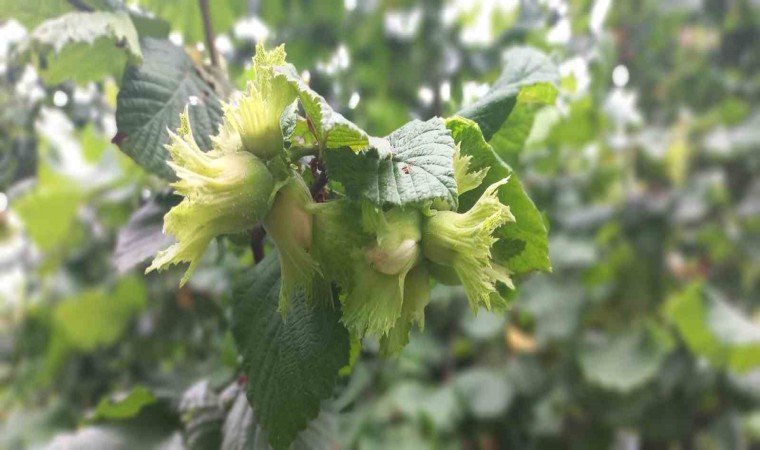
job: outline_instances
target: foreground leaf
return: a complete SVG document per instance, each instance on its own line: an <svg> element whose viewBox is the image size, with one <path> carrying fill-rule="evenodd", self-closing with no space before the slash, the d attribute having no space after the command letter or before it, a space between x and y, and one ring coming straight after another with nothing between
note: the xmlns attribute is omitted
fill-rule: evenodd
<svg viewBox="0 0 760 450"><path fill-rule="evenodd" d="M319 414L321 401L331 396L339 370L349 362L349 334L340 323L340 311L329 307L307 308L302 295L296 295L292 300L287 320L283 321L278 310L280 286L280 267L277 254L272 252L252 270L237 294L233 314L233 335L243 358L243 367L248 377L247 397L257 414L259 424L267 433L269 441L274 449L286 449L311 420Z"/></svg>
<svg viewBox="0 0 760 450"><path fill-rule="evenodd" d="M167 41L148 38L141 41L144 61L141 66L129 66L125 72L117 99L116 121L118 131L114 141L128 155L149 172L171 179L175 176L165 161L170 157L164 146L169 142L168 130L176 130L180 124L180 115L188 104L190 121L199 147L204 150L211 148L211 135L215 135L222 116L220 100L212 87L207 82L193 62L183 50Z"/></svg>
<svg viewBox="0 0 760 450"><path fill-rule="evenodd" d="M329 178L342 183L349 198L353 200L367 200L378 206L391 205L403 205L431 200L441 199L452 206L457 205L457 187L454 175L453 158L455 147L454 141L440 118L434 118L424 122L416 120L408 123L383 139L371 138L369 148L357 154L345 149L328 152L324 155Z"/></svg>
<svg viewBox="0 0 760 450"><path fill-rule="evenodd" d="M508 51L505 57L506 65L501 75L491 87L487 94L473 104L460 110L457 115L473 120L480 126L486 141L490 141L492 137L499 131L518 103L518 96L524 87L546 83L559 84L559 74L556 66L546 55L535 49L528 47L518 47ZM540 98L551 94L537 91L532 94Z"/></svg>
<svg viewBox="0 0 760 450"><path fill-rule="evenodd" d="M243 394L237 396L228 414L223 426L223 438L220 450L271 450L266 433L256 421L256 415ZM323 410L318 417L310 422L307 428L300 432L290 448L294 450L328 450L336 448L335 436L337 432L337 415L331 411Z"/></svg>
<svg viewBox="0 0 760 450"><path fill-rule="evenodd" d="M299 99L307 117L307 128L322 148L334 149L343 147L347 147L354 151L362 150L369 145L369 136L364 131L337 112L333 110L324 98L309 87L300 77L293 66L285 66L277 68L278 75L285 78L298 93Z"/></svg>
<svg viewBox="0 0 760 450"><path fill-rule="evenodd" d="M537 111L542 106L555 103L558 90L552 83L542 83L522 88L517 98L517 102L513 110L499 130L493 135L489 142L500 157L511 163L516 163L518 154L523 150L532 130Z"/></svg>
<svg viewBox="0 0 760 450"><path fill-rule="evenodd" d="M500 239L493 248L494 259L504 264L510 271L520 274L534 270L551 271L551 266L549 258L547 231L541 215L532 201L525 192L519 180L510 167L499 158L485 141L477 124L470 120L461 117L447 118L446 125L450 130L463 155L471 156L470 170L475 171L488 168L482 184L477 188L462 194L460 198L459 211L468 211L488 186L499 180L510 177L508 183L499 190L499 200L510 207L511 212L515 218L515 222L505 224L494 234Z"/></svg>

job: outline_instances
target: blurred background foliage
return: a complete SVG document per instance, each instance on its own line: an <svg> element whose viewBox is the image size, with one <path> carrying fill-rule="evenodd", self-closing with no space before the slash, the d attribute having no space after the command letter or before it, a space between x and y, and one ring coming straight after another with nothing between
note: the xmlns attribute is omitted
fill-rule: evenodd
<svg viewBox="0 0 760 450"><path fill-rule="evenodd" d="M509 119L512 132L494 147L516 170L549 223L553 274L534 274L521 282L509 314L469 314L461 289L436 286L425 326L398 359L382 361L369 343L321 416L298 438L295 448L421 449L746 449L760 444L760 163L760 3L756 0L318 0L210 2L217 47L239 89L256 43L287 43L288 58L335 108L372 134L383 135L413 118L449 115L483 95L503 66L504 52L525 44L547 51L558 65L563 79L556 106L521 103ZM47 17L120 0L15 3L0 1L0 449L268 448L239 391L236 353L229 330L232 280L253 261L247 245L219 239L187 286L177 290L180 273L142 276L143 260L156 250L139 236L160 236L160 217L173 200L162 181L145 173L110 142L116 133L114 111L122 66L136 56L97 44L46 60L49 45L31 31ZM201 17L195 1L129 0L140 36L167 34L201 60L204 50ZM17 57L19 48L34 51L35 57ZM36 4L52 8L41 17Z"/></svg>

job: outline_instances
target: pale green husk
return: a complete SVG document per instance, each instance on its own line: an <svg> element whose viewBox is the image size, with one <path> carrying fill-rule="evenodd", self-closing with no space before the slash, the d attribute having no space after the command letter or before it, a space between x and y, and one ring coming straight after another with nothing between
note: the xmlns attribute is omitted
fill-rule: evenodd
<svg viewBox="0 0 760 450"><path fill-rule="evenodd" d="M423 228L422 246L425 257L436 264L453 268L465 290L472 310L476 311L481 304L490 309L493 303L500 305L504 303L498 299L497 282L512 288L512 281L507 270L493 261L491 257L491 248L497 240L493 235L495 230L505 224L515 220L508 207L500 202L498 196L498 188L506 183L509 179L504 179L488 187L474 206L467 213L458 213L450 211L435 211L425 221Z"/></svg>
<svg viewBox="0 0 760 450"><path fill-rule="evenodd" d="M244 149L266 161L284 153L284 142L280 125L280 119L285 109L296 100L296 92L284 78L274 76L274 67L286 65L285 51L282 45L271 51L266 51L262 45L258 43L250 72L251 78L248 82L243 96L233 105L224 105L225 115L222 131L240 141Z"/></svg>
<svg viewBox="0 0 760 450"><path fill-rule="evenodd" d="M320 266L311 254L312 242L313 219L310 207L312 200L308 189L300 177L293 177L278 191L271 209L263 221L265 229L277 247L280 261L282 278L280 292L279 309L284 318L287 314L292 297L298 292L303 293L308 303L312 304L331 299L330 284L324 277Z"/></svg>
<svg viewBox="0 0 760 450"><path fill-rule="evenodd" d="M183 285L195 269L210 241L217 236L245 232L263 218L270 206L275 183L265 164L255 156L247 152L226 147L219 148L203 153L194 140L188 116L186 112L180 116L180 127L177 134L170 132L171 144L167 146L172 158L168 164L176 173L179 180L172 184L178 194L184 197L181 203L170 210L164 217L163 233L173 235L179 241L158 254L146 271L162 270L173 264L185 262L190 264L181 281Z"/></svg>

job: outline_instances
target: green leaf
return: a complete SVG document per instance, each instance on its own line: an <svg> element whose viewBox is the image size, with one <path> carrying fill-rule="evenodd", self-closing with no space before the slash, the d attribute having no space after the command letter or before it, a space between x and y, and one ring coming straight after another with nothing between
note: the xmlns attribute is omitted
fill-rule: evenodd
<svg viewBox="0 0 760 450"><path fill-rule="evenodd" d="M59 17L42 22L29 36L28 47L35 55L34 59L40 76L47 84L57 84L70 79L80 83L99 80L108 75L119 76L122 72L127 61L133 64L140 64L143 58L137 33L127 12L71 12Z"/></svg>
<svg viewBox="0 0 760 450"><path fill-rule="evenodd" d="M101 346L108 345L115 343L125 330L130 321L145 305L147 293L141 279L131 277L122 279L116 286L113 292L107 293L100 291L88 291L58 304L54 311L54 326L59 338L63 339L75 348L84 351L91 351Z"/></svg>
<svg viewBox="0 0 760 450"><path fill-rule="evenodd" d="M27 28L32 28L49 18L53 18L74 10L72 4L67 1L59 0L31 0L27 1L11 0L0 0L0 22L10 19L15 19Z"/></svg>
<svg viewBox="0 0 760 450"><path fill-rule="evenodd" d="M369 144L369 136L364 131L337 112L333 110L324 98L309 87L301 78L292 65L275 68L276 73L286 79L296 91L307 118L308 127L321 147L333 149L347 147L354 151L365 149Z"/></svg>
<svg viewBox="0 0 760 450"><path fill-rule="evenodd" d="M170 32L170 24L164 20L154 17L142 12L129 10L129 13L134 26L137 31L140 38L151 37L153 38L164 39L168 37Z"/></svg>
<svg viewBox="0 0 760 450"><path fill-rule="evenodd" d="M256 421L255 413L248 403L244 395L238 395L235 399L232 407L223 425L223 438L220 450L271 450L266 433ZM336 448L337 420L336 414L327 410L323 410L318 417L310 422L307 428L300 432L290 448L294 450L328 450Z"/></svg>
<svg viewBox="0 0 760 450"><path fill-rule="evenodd" d="M212 143L209 136L217 134L217 125L223 120L220 100L214 90L207 82L193 62L183 50L167 41L146 38L141 41L145 62L140 66L130 66L125 70L121 88L117 98L116 120L118 132L114 140L120 147L122 151L131 157L146 170L171 180L175 175L166 163L169 153L163 146L169 142L168 130L176 130L181 122L179 116L189 102L189 115L193 132L199 146L204 150L211 148Z"/></svg>
<svg viewBox="0 0 760 450"><path fill-rule="evenodd" d="M517 98L517 103L504 124L490 139L490 143L498 155L509 163L517 163L517 157L524 147L533 127L536 113L539 107L555 103L558 88L549 83L540 83L535 85L522 88Z"/></svg>
<svg viewBox="0 0 760 450"><path fill-rule="evenodd" d="M272 252L251 271L246 285L237 293L233 313L233 335L243 358L243 368L248 377L247 396L257 415L258 422L267 433L269 441L276 450L288 448L300 430L319 414L320 402L332 395L338 371L349 362L349 334L341 324L339 310L328 307L308 308L301 294L293 298L287 320L283 321L278 309L280 286L280 268L277 252Z"/></svg>
<svg viewBox="0 0 760 450"><path fill-rule="evenodd" d="M653 325L647 327L641 327L619 335L602 337L592 340L587 340L583 345L579 353L580 366L587 380L601 387L624 393L629 392L652 380L657 374L664 359L673 347L673 340L666 331Z"/></svg>
<svg viewBox="0 0 760 450"><path fill-rule="evenodd" d="M128 392L118 394L107 398L103 398L98 404L93 414L93 420L106 419L123 419L135 417L145 406L155 403L156 399L152 393L146 388L139 386Z"/></svg>
<svg viewBox="0 0 760 450"><path fill-rule="evenodd" d="M386 139L370 138L370 147L358 153L354 153L347 149L325 152L324 156L329 178L344 184L346 195L353 200L367 200L378 206L391 205L403 205L438 199L442 199L454 207L457 203L457 187L454 175L453 158L455 147L454 141L440 118L434 118L424 122L416 120L408 123L390 134Z"/></svg>
<svg viewBox="0 0 760 450"><path fill-rule="evenodd" d="M31 192L27 193L11 204L11 208L18 214L24 224L25 231L40 250L47 252L55 249L72 241L79 207L84 199L84 194L78 185L71 181L47 171L42 171L39 176L38 184Z"/></svg>
<svg viewBox="0 0 760 450"><path fill-rule="evenodd" d="M519 180L510 167L503 162L485 141L477 123L461 117L454 117L446 120L446 126L450 129L455 141L459 144L462 155L471 156L469 171L474 171L489 168L481 186L462 194L459 200L459 212L468 211L490 184L510 176L509 182L499 189L499 197L501 202L509 206L516 222L508 223L497 230L496 235L499 239L492 250L494 258L505 265L510 271L519 274L534 270L551 271L551 266L549 258L547 231L541 215L530 198L525 192Z"/></svg>
<svg viewBox="0 0 760 450"><path fill-rule="evenodd" d="M185 0L139 0L138 3L161 18L170 22L172 30L181 32L185 42L191 44L204 41L204 34L203 21L198 2ZM225 33L230 30L236 21L248 13L246 0L228 0L226 1L209 1L212 30L217 34Z"/></svg>
<svg viewBox="0 0 760 450"><path fill-rule="evenodd" d="M545 102L553 101L553 95L547 84L559 85L559 76L557 67L546 55L535 49L528 47L518 47L509 50L505 56L506 65L501 75L486 94L473 104L460 110L457 115L473 120L480 126L486 141L490 141L492 137L499 131L512 112L518 102L518 98L523 88L538 84L540 86L525 93L525 100L536 99Z"/></svg>
<svg viewBox="0 0 760 450"><path fill-rule="evenodd" d="M110 293L100 289L92 289L70 298L60 301L53 310L52 334L47 349L43 381L47 382L55 375L58 369L68 356L77 352L91 352L97 349L114 344L120 339L133 319L145 306L147 293L141 279L130 277L121 279Z"/></svg>
<svg viewBox="0 0 760 450"><path fill-rule="evenodd" d="M669 299L665 309L668 317L675 325L691 352L704 357L717 367L727 367L738 372L746 372L760 365L760 327L720 297L717 292L696 282Z"/></svg>

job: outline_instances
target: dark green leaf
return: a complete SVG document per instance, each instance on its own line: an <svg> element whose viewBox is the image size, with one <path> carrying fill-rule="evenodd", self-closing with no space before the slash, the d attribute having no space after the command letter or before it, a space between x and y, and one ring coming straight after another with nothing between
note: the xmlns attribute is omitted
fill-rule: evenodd
<svg viewBox="0 0 760 450"><path fill-rule="evenodd" d="M301 294L292 299L291 308L284 322L277 309L280 289L280 267L277 254L272 252L252 270L243 287L236 295L233 316L233 334L243 358L243 367L248 377L247 396L256 413L258 422L267 433L269 441L275 449L286 449L309 422L319 414L320 402L332 395L338 372L349 361L349 334L340 322L340 311L329 307L308 308Z"/></svg>
<svg viewBox="0 0 760 450"><path fill-rule="evenodd" d="M551 83L555 85L559 83L559 74L556 66L546 55L535 49L528 47L518 47L508 51L505 57L506 65L501 75L493 85L486 95L471 105L460 110L457 115L473 120L480 126L486 141L490 141L492 137L499 131L518 103L518 97L522 88L533 85ZM542 98L547 100L553 95L542 88L533 93L536 98Z"/></svg>
<svg viewBox="0 0 760 450"><path fill-rule="evenodd" d="M167 41L148 38L141 41L144 58L142 66L129 66L125 72L117 100L116 120L118 132L114 140L123 151L149 172L168 178L173 178L173 173L166 163L168 152L163 146L169 141L167 130L179 127L179 115L189 103L189 115L195 136L201 149L209 149L212 144L209 136L216 134L218 124L222 119L221 103L213 88L209 86L187 54L180 48Z"/></svg>
<svg viewBox="0 0 760 450"><path fill-rule="evenodd" d="M517 157L523 149L532 129L537 109L541 106L554 103L556 98L557 90L555 86L549 83L542 83L522 88L517 98L517 104L501 128L492 136L490 143L498 155L509 163L517 163Z"/></svg>

